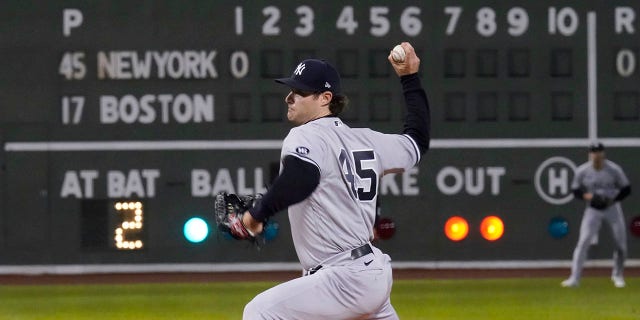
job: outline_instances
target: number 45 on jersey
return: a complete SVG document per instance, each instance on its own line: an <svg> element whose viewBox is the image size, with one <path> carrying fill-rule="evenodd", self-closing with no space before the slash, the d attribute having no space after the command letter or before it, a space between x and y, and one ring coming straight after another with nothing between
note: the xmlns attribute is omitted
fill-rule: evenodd
<svg viewBox="0 0 640 320"><path fill-rule="evenodd" d="M359 150L351 152L355 167L351 164L351 158L346 150L341 149L339 160L345 182L352 196L361 201L372 201L376 196L377 192L378 174L374 169L377 161L373 150Z"/></svg>

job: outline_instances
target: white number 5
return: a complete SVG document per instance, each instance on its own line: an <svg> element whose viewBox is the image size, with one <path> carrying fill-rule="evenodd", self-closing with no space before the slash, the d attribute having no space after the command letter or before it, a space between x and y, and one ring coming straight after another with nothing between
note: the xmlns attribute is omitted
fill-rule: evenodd
<svg viewBox="0 0 640 320"><path fill-rule="evenodd" d="M385 36L389 32L390 26L390 22L386 16L389 12L389 7L374 6L376 7L371 7L370 12L370 21L372 25L370 31L373 36L380 37Z"/></svg>

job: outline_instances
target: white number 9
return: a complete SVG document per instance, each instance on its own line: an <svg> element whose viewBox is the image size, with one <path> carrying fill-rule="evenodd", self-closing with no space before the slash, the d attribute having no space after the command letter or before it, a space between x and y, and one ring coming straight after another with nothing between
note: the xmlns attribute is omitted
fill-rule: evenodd
<svg viewBox="0 0 640 320"><path fill-rule="evenodd" d="M507 19L510 26L509 25L508 31L510 35L515 36L519 36L525 33L528 28L529 20L527 12L522 8L518 7L514 7L509 10L507 15Z"/></svg>

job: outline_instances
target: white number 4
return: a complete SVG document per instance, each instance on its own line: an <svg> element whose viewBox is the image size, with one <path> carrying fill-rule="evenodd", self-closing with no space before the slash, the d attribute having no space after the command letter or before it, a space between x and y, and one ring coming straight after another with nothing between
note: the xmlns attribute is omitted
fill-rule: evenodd
<svg viewBox="0 0 640 320"><path fill-rule="evenodd" d="M344 29L348 35L353 35L358 26L358 24L354 17L354 10L352 6L345 6L343 9L336 22L336 29Z"/></svg>

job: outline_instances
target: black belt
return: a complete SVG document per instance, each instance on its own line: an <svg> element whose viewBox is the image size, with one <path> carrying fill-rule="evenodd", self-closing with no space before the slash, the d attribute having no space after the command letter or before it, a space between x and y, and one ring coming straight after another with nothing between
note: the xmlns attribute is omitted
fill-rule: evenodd
<svg viewBox="0 0 640 320"><path fill-rule="evenodd" d="M355 249L351 250L351 259L355 260L368 254L372 254L373 252L371 247L368 243L364 245ZM312 268L308 271L307 275L311 275L315 273L321 269L323 265L319 265L317 266Z"/></svg>
<svg viewBox="0 0 640 320"><path fill-rule="evenodd" d="M373 253L371 246L368 243L364 245L355 249L351 250L351 258L354 260L371 253Z"/></svg>

